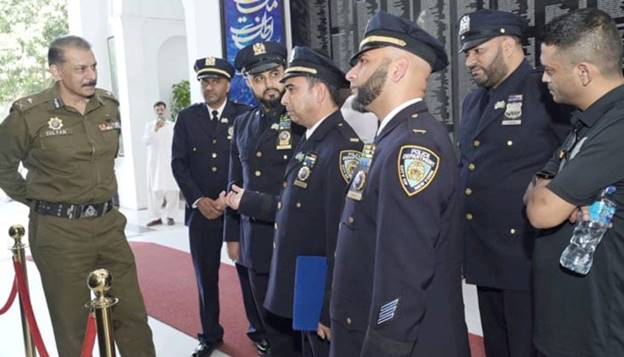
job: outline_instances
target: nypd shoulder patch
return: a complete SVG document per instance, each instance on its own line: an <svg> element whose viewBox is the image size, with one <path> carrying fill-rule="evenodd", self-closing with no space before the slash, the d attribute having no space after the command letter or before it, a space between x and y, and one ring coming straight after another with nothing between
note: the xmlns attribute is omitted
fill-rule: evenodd
<svg viewBox="0 0 624 357"><path fill-rule="evenodd" d="M359 162L361 156L361 152L356 150L344 150L340 152L339 159L339 166L340 172L342 176L346 183L349 183Z"/></svg>
<svg viewBox="0 0 624 357"><path fill-rule="evenodd" d="M434 181L437 174L440 162L440 157L428 148L415 145L406 145L401 147L398 156L397 164L399 180L403 189L408 196L414 196L426 188L430 183Z"/></svg>

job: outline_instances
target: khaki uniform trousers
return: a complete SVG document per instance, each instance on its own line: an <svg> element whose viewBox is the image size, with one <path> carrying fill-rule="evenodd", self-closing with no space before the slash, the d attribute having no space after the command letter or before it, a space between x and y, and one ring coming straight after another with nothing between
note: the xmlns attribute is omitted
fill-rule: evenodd
<svg viewBox="0 0 624 357"><path fill-rule="evenodd" d="M104 268L112 274L112 287L109 293L120 300L112 309L114 337L121 355L131 357L155 357L155 351L142 296L139 288L134 257L131 251L124 234L126 219L116 208L100 217L74 220L38 214L31 209L29 227L29 243L34 260L40 273L55 336L59 357L79 357L84 337L88 312L84 304L90 300L90 291L86 284L88 274L95 269Z"/></svg>

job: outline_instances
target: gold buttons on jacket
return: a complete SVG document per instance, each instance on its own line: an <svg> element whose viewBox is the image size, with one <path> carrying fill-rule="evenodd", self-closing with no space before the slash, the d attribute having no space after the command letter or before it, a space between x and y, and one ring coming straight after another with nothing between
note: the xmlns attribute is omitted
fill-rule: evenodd
<svg viewBox="0 0 624 357"><path fill-rule="evenodd" d="M347 220L349 224L352 224L354 221L354 219L351 215Z"/></svg>
<svg viewBox="0 0 624 357"><path fill-rule="evenodd" d="M288 185L288 182L286 181L283 182L283 186L285 189Z"/></svg>
<svg viewBox="0 0 624 357"><path fill-rule="evenodd" d="M506 146L512 146L513 144L514 143L510 140L508 140L506 144L508 145Z"/></svg>
<svg viewBox="0 0 624 357"><path fill-rule="evenodd" d="M473 215L471 213L467 213L465 216L468 221L469 219L469 221L473 219Z"/></svg>
<svg viewBox="0 0 624 357"><path fill-rule="evenodd" d="M211 168L213 172L216 172L218 170L217 167L212 166L214 167Z"/></svg>
<svg viewBox="0 0 624 357"><path fill-rule="evenodd" d="M513 228L510 229L510 234L514 235L515 233L516 235L516 230Z"/></svg>
<svg viewBox="0 0 624 357"><path fill-rule="evenodd" d="M464 192L466 196L468 196L472 194L472 190L470 188L466 188Z"/></svg>
<svg viewBox="0 0 624 357"><path fill-rule="evenodd" d="M281 201L277 203L277 208L278 210L281 209L282 203L281 205Z"/></svg>
<svg viewBox="0 0 624 357"><path fill-rule="evenodd" d="M352 324L352 320L348 317L347 316L346 321L347 325L351 325Z"/></svg>
<svg viewBox="0 0 624 357"><path fill-rule="evenodd" d="M278 226L277 223L274 223L274 229L277 230L278 230Z"/></svg>
<svg viewBox="0 0 624 357"><path fill-rule="evenodd" d="M216 138L215 140L214 138L212 141L212 144L216 144L217 142Z"/></svg>
<svg viewBox="0 0 624 357"><path fill-rule="evenodd" d="M474 171L476 169L476 165L472 163L471 162L468 166L468 169L472 171Z"/></svg>
<svg viewBox="0 0 624 357"><path fill-rule="evenodd" d="M300 208L301 207L301 203L299 202L297 202L296 205L297 208Z"/></svg>
<svg viewBox="0 0 624 357"><path fill-rule="evenodd" d="M256 152L256 157L260 158L261 156L262 158L262 153L263 152L260 151Z"/></svg>
<svg viewBox="0 0 624 357"><path fill-rule="evenodd" d="M214 160L215 157L216 159L218 155L217 154L217 153L212 153L212 155L211 155Z"/></svg>
<svg viewBox="0 0 624 357"><path fill-rule="evenodd" d="M195 148L194 146L192 149L193 152L196 152L197 150L196 146Z"/></svg>
<svg viewBox="0 0 624 357"><path fill-rule="evenodd" d="M256 170L255 172L255 176L259 177L260 175L261 177L261 173L262 174L260 170Z"/></svg>
<svg viewBox="0 0 624 357"><path fill-rule="evenodd" d="M474 140L473 143L473 145L475 148L480 146L480 141L478 140Z"/></svg>
<svg viewBox="0 0 624 357"><path fill-rule="evenodd" d="M283 159L286 160L288 160L288 155L283 155Z"/></svg>

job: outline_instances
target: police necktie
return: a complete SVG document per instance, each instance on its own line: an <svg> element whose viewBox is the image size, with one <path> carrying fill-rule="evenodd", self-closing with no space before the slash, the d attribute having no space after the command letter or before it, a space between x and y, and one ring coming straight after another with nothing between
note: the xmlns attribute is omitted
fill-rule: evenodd
<svg viewBox="0 0 624 357"><path fill-rule="evenodd" d="M218 122L219 112L216 110L214 110L210 113L212 113L212 117L211 120L214 120L212 121Z"/></svg>

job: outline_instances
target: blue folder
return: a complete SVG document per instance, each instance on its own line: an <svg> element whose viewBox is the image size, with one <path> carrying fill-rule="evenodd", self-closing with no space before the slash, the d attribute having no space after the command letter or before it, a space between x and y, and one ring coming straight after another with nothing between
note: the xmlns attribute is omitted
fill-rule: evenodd
<svg viewBox="0 0 624 357"><path fill-rule="evenodd" d="M296 260L296 269L294 291L293 329L297 331L316 331L317 329L324 300L327 268L327 258L323 256L299 256Z"/></svg>

